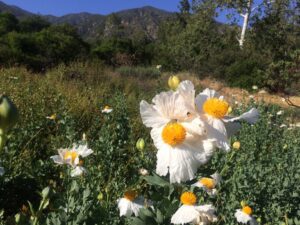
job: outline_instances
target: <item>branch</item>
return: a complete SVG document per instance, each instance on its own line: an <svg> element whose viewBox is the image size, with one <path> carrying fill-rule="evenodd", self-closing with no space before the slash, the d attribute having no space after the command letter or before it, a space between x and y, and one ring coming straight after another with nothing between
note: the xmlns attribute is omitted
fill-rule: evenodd
<svg viewBox="0 0 300 225"><path fill-rule="evenodd" d="M295 104L290 100L290 96L285 96L283 97L286 103L290 106L297 107L295 108L300 108L300 106Z"/></svg>

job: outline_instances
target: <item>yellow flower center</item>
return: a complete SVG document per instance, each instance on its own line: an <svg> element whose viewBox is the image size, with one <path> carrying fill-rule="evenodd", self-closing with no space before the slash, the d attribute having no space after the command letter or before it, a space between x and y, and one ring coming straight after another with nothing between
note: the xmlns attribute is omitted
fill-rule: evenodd
<svg viewBox="0 0 300 225"><path fill-rule="evenodd" d="M137 192L135 191L126 191L124 194L124 198L125 198L130 201L133 201L137 196Z"/></svg>
<svg viewBox="0 0 300 225"><path fill-rule="evenodd" d="M112 108L111 107L106 105L104 108L104 110L108 110Z"/></svg>
<svg viewBox="0 0 300 225"><path fill-rule="evenodd" d="M191 192L185 192L181 195L180 199L182 204L187 205L194 205L196 202L197 198L195 194Z"/></svg>
<svg viewBox="0 0 300 225"><path fill-rule="evenodd" d="M71 159L72 160L72 164L78 156L78 153L74 151L67 151L64 155L64 160L66 160Z"/></svg>
<svg viewBox="0 0 300 225"><path fill-rule="evenodd" d="M215 187L215 183L213 179L209 178L201 178L199 181L202 185L208 189L213 189Z"/></svg>
<svg viewBox="0 0 300 225"><path fill-rule="evenodd" d="M185 139L186 135L186 131L184 127L181 124L177 123L168 123L163 129L162 134L162 138L164 142L172 146L174 146L182 143Z"/></svg>
<svg viewBox="0 0 300 225"><path fill-rule="evenodd" d="M203 103L203 108L204 112L213 117L220 119L224 117L227 113L228 111L229 105L226 101L215 98L211 98L207 100L206 100L204 104Z"/></svg>
<svg viewBox="0 0 300 225"><path fill-rule="evenodd" d="M242 209L242 211L248 215L251 215L252 214L252 210L251 207L247 206L244 206Z"/></svg>

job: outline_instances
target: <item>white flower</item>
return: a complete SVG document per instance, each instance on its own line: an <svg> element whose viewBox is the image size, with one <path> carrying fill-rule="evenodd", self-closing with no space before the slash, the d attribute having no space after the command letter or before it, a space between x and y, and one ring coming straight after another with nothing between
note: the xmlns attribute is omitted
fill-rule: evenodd
<svg viewBox="0 0 300 225"><path fill-rule="evenodd" d="M5 171L3 167L0 167L0 176L4 175Z"/></svg>
<svg viewBox="0 0 300 225"><path fill-rule="evenodd" d="M279 111L275 114L279 115L283 115L284 113L284 111L282 110Z"/></svg>
<svg viewBox="0 0 300 225"><path fill-rule="evenodd" d="M102 111L102 113L107 113L107 114L112 112L114 110L109 106L105 106Z"/></svg>
<svg viewBox="0 0 300 225"><path fill-rule="evenodd" d="M253 90L257 90L258 88L258 86L254 85L252 87Z"/></svg>
<svg viewBox="0 0 300 225"><path fill-rule="evenodd" d="M83 161L81 158L84 158L93 153L93 150L89 149L86 145L80 145L78 146L74 144L72 148L70 149L58 149L58 155L51 156L50 158L56 163L61 165L63 164L67 164L73 167L73 169L71 172L71 176L78 176L87 171L82 167Z"/></svg>
<svg viewBox="0 0 300 225"><path fill-rule="evenodd" d="M138 216L139 212L140 209L145 207L145 203L143 198L139 197L137 197L137 193L134 191L127 191L126 193L125 191L124 197L117 200L118 206L120 212L120 216L124 216L128 217L132 215L133 214L136 216ZM147 206L151 206L151 203L147 205Z"/></svg>
<svg viewBox="0 0 300 225"><path fill-rule="evenodd" d="M214 213L215 213L215 208L211 205L203 205L199 206L195 205L196 201L197 200L195 195L191 192L184 192L181 196L180 200L183 205L178 209L172 217L171 219L171 223L176 224L185 224L190 223L202 225L206 225L217 221L217 218Z"/></svg>
<svg viewBox="0 0 300 225"><path fill-rule="evenodd" d="M282 124L278 127L283 128L287 127L287 125L286 124Z"/></svg>
<svg viewBox="0 0 300 225"><path fill-rule="evenodd" d="M149 175L149 171L143 168L140 168L139 170L139 174L143 176L145 176Z"/></svg>
<svg viewBox="0 0 300 225"><path fill-rule="evenodd" d="M217 94L216 91L210 89L206 89L196 97L195 103L200 114L205 115L201 118L206 121L207 135L208 139L216 139L218 147L228 151L231 149L229 144L228 137L234 134L240 127L239 121L243 120L253 125L258 119L259 114L257 109L253 108L240 116L236 117L230 117L226 116L228 111L229 105L224 99L224 97Z"/></svg>
<svg viewBox="0 0 300 225"><path fill-rule="evenodd" d="M249 222L250 225L254 225L257 224L255 219L251 216L252 214L252 209L248 206L244 206L243 209L237 209L235 215L236 218L239 223L247 224Z"/></svg>
<svg viewBox="0 0 300 225"><path fill-rule="evenodd" d="M160 70L162 67L162 65L158 65L157 64L156 69Z"/></svg>
<svg viewBox="0 0 300 225"><path fill-rule="evenodd" d="M253 95L249 95L250 100L251 99L254 99L254 96Z"/></svg>
<svg viewBox="0 0 300 225"><path fill-rule="evenodd" d="M213 144L209 145L209 142L213 143L214 139L208 140L204 139L205 129L203 121L193 115L195 107L190 102L185 100L185 97L178 92L168 91L170 92L163 92L155 96L153 100L152 99L153 104L149 104L143 100L140 104L140 111L143 122L146 126L152 128L151 132L151 136L158 151L157 154L157 160L156 173L162 176L166 176L169 172L170 176L170 182L172 183L185 181L193 179L198 167L208 161L208 157L205 152L211 152L215 146Z"/></svg>
<svg viewBox="0 0 300 225"><path fill-rule="evenodd" d="M205 177L204 177L200 179L195 183L191 185L194 186L202 188L210 195L216 195L217 193L217 191L216 186L220 183L221 179L221 176L217 173L215 173L211 175L211 178Z"/></svg>

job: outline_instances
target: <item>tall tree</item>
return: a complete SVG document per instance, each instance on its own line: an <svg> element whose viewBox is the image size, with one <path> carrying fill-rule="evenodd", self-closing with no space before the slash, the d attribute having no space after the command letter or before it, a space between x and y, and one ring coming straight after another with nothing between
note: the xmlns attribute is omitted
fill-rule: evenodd
<svg viewBox="0 0 300 225"><path fill-rule="evenodd" d="M191 9L191 4L190 6L189 0L181 0L179 3L179 8L181 13L184 14L189 14Z"/></svg>

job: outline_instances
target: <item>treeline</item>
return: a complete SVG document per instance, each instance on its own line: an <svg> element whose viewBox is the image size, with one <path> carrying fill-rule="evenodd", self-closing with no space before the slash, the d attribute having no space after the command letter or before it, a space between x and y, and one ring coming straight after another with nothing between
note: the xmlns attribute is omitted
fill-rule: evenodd
<svg viewBox="0 0 300 225"><path fill-rule="evenodd" d="M300 4L298 0L281 0L261 3L258 8L257 13L250 14L244 39L241 43L241 27L236 25L227 25L216 22L217 13L222 9L230 9L240 13L249 11L249 3L254 4L252 0L214 0L210 1L202 0L180 0L180 13L161 24L156 39L152 41L144 32L136 32L128 37L120 19L114 13L107 19L106 34L101 36L95 43L87 43L79 36L74 28L68 25L51 25L38 16L19 21L12 14L0 14L0 64L9 66L24 65L33 70L43 70L61 63L67 63L71 61L93 59L101 60L107 65L115 67L124 66L137 66L162 65L163 69L170 71L189 71L197 73L200 77L209 76L224 80L230 85L248 88L255 84L261 87L266 87L270 90L291 93L300 88L299 84L300 70Z"/></svg>

